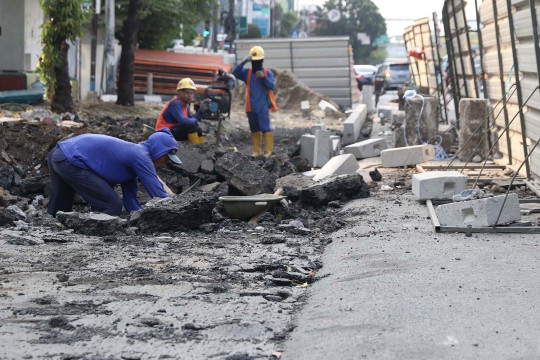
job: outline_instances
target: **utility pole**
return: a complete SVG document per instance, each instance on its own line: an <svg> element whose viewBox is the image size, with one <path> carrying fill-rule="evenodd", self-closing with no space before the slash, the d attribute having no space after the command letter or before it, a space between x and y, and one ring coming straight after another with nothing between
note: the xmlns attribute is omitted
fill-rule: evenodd
<svg viewBox="0 0 540 360"><path fill-rule="evenodd" d="M92 7L94 10L92 21L91 49L91 62L90 85L90 89L91 95L95 99L97 95L95 91L96 87L96 62L97 42L98 20L98 16L100 9L100 0L92 0Z"/></svg>
<svg viewBox="0 0 540 360"><path fill-rule="evenodd" d="M115 0L107 0L106 13L106 44L105 48L106 54L106 94L116 94L116 69L114 49L115 39Z"/></svg>
<svg viewBox="0 0 540 360"><path fill-rule="evenodd" d="M218 26L217 22L219 18L219 12L218 3L214 1L213 6L213 15L214 17L212 21L212 46L215 54L218 50L218 42L217 40Z"/></svg>
<svg viewBox="0 0 540 360"><path fill-rule="evenodd" d="M229 52L230 54L234 53L233 49L233 45L236 38L236 31L235 10L235 0L229 0L228 4L229 6L228 18L226 20L228 24L229 31L228 34L228 38L230 47L229 48Z"/></svg>

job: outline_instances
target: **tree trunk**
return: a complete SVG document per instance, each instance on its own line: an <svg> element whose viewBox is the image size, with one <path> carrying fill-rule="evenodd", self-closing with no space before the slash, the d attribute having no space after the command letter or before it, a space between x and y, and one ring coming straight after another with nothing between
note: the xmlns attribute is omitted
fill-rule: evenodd
<svg viewBox="0 0 540 360"><path fill-rule="evenodd" d="M134 106L134 51L137 45L138 35L141 23L140 18L140 13L142 5L142 0L130 0L127 19L124 23L123 30L123 34L121 40L122 49L119 67L118 93L117 104L119 105Z"/></svg>
<svg viewBox="0 0 540 360"><path fill-rule="evenodd" d="M73 103L69 73L68 52L69 46L63 38L62 40L57 41L57 45L60 49L62 58L63 60L61 65L55 68L56 82L54 96L52 100L51 109L58 113L67 112L73 112Z"/></svg>

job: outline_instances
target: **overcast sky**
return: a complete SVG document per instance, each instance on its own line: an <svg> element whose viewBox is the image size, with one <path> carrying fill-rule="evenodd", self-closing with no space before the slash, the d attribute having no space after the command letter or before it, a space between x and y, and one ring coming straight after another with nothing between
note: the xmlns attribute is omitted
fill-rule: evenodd
<svg viewBox="0 0 540 360"><path fill-rule="evenodd" d="M439 14L439 19L441 19L440 14L445 0L371 0L378 6L381 13L387 20L388 35L402 35L404 29L412 24L413 20L425 17L432 18L435 11ZM466 12L468 19L475 19L474 0L469 0L466 8ZM324 4L325 0L299 0L299 5L320 5ZM403 19L407 21L396 21L391 19ZM483 0L478 0L479 7Z"/></svg>

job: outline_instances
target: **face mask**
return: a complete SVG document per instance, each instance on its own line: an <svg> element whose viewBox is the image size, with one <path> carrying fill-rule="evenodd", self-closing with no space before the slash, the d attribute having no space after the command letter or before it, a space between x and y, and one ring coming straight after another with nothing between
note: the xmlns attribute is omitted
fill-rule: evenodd
<svg viewBox="0 0 540 360"><path fill-rule="evenodd" d="M252 69L254 73L260 70L262 71L263 67L263 60L258 60L256 61L252 61Z"/></svg>

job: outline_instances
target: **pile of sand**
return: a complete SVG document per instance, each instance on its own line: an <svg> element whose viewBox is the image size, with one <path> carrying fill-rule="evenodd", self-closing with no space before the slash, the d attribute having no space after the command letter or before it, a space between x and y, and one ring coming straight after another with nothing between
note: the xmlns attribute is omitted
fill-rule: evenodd
<svg viewBox="0 0 540 360"><path fill-rule="evenodd" d="M325 100L334 106L339 110L339 106L328 97L314 91L297 78L294 73L288 70L276 69L271 69L275 76L277 88L275 92L278 108L285 111L292 110L301 112L301 102L305 100L309 101L312 110L319 109L318 105L321 100ZM239 80L239 85L234 89L232 98L233 102L232 106L234 110L241 111L245 105L246 87L244 83ZM345 116L339 112L338 117Z"/></svg>

